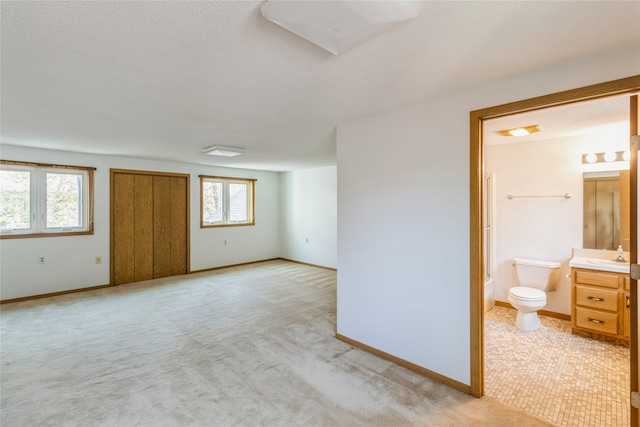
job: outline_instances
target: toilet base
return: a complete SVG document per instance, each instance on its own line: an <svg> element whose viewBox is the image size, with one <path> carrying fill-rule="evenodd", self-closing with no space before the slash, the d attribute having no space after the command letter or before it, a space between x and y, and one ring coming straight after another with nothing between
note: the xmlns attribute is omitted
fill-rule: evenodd
<svg viewBox="0 0 640 427"><path fill-rule="evenodd" d="M518 309L515 324L518 329L525 331L530 331L538 329L540 325L540 321L538 315L536 311L530 312L523 312Z"/></svg>

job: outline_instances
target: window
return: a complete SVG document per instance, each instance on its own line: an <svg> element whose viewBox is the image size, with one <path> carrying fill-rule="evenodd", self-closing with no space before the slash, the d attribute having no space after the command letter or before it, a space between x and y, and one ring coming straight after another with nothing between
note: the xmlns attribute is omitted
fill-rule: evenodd
<svg viewBox="0 0 640 427"><path fill-rule="evenodd" d="M231 226L238 225L255 225L254 210L254 184L255 180L251 179L232 178L201 176L201 227Z"/></svg>
<svg viewBox="0 0 640 427"><path fill-rule="evenodd" d="M92 198L93 168L35 164L2 160L0 164L0 238L37 237L74 234L93 234L93 225Z"/></svg>

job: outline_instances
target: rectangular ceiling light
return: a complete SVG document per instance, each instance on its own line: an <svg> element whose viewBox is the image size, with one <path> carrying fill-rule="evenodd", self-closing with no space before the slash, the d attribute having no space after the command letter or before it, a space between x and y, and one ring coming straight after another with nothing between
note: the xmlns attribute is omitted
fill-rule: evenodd
<svg viewBox="0 0 640 427"><path fill-rule="evenodd" d="M227 146L219 145L215 145L203 149L201 152L208 155L218 156L229 157L237 156L245 153L246 149L244 148Z"/></svg>
<svg viewBox="0 0 640 427"><path fill-rule="evenodd" d="M498 131L501 135L506 136L524 136L544 130L540 125L530 125L516 128L502 130Z"/></svg>
<svg viewBox="0 0 640 427"><path fill-rule="evenodd" d="M410 0L374 1L336 0L331 1L321 0L292 1L276 0L268 0L261 4L260 10L264 17L297 35L336 55L368 40L408 20L416 17L420 11L420 2Z"/></svg>

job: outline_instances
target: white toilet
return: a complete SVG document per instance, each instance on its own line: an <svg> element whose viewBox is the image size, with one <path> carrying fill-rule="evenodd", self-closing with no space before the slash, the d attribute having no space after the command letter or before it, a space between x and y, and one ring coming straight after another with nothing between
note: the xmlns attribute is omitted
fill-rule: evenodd
<svg viewBox="0 0 640 427"><path fill-rule="evenodd" d="M520 286L510 288L508 295L508 299L512 306L517 309L516 323L516 327L524 331L529 331L537 329L540 324L537 312L545 306L547 301L546 296L546 292L554 292L557 288L561 263L518 258L514 258L518 282Z"/></svg>

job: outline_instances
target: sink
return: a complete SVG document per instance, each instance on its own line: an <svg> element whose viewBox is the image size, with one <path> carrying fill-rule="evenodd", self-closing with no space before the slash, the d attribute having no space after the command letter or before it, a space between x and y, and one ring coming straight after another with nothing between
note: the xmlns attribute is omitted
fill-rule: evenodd
<svg viewBox="0 0 640 427"><path fill-rule="evenodd" d="M589 259L586 261L592 264L606 265L625 266L629 266L629 262L621 262L613 260L603 259Z"/></svg>

